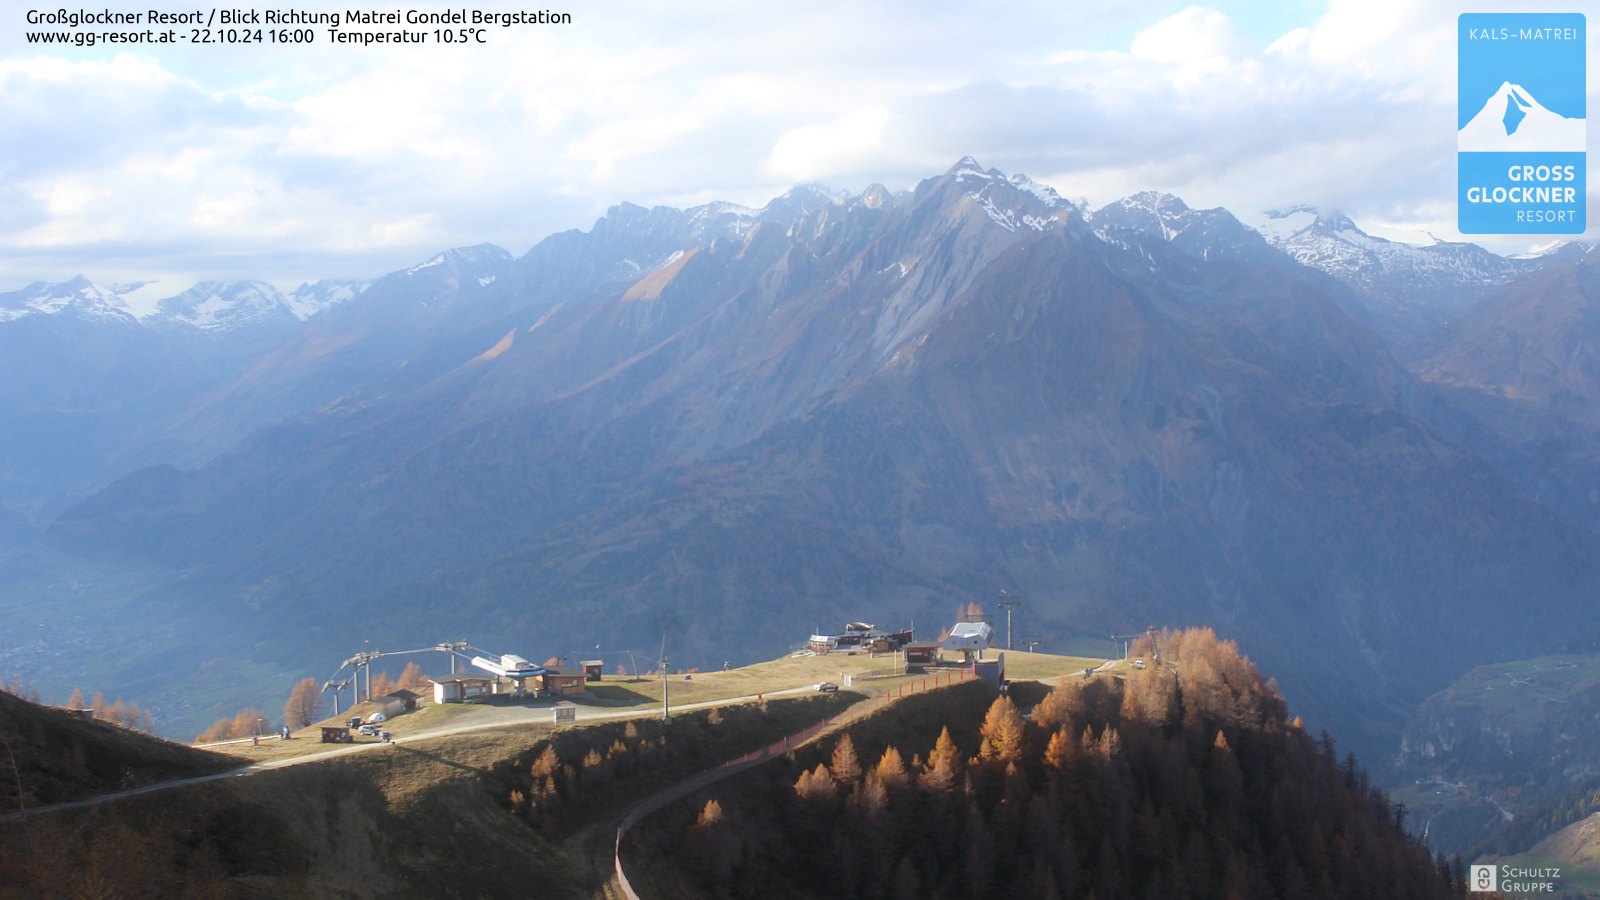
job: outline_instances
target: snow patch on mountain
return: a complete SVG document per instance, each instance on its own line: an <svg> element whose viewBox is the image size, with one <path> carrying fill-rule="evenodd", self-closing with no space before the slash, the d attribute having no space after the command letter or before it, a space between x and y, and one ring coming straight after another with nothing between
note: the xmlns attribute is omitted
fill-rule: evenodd
<svg viewBox="0 0 1600 900"><path fill-rule="evenodd" d="M1159 236L1163 240L1170 242L1182 234L1201 219L1198 211L1192 210L1180 199L1170 194L1145 190L1113 202L1089 215L1088 220L1095 233L1104 240L1114 228L1130 228Z"/></svg>
<svg viewBox="0 0 1600 900"><path fill-rule="evenodd" d="M1272 244L1278 245L1314 223L1318 215L1316 207L1308 205L1296 205L1284 209L1267 211L1259 217L1259 221L1252 223L1258 232Z"/></svg>
<svg viewBox="0 0 1600 900"><path fill-rule="evenodd" d="M1085 215L1093 233L1103 241L1128 249L1140 241L1133 235L1146 235L1160 240L1186 255L1205 260L1216 258L1262 260L1267 255L1275 255L1262 236L1242 223L1228 211L1222 208L1196 209L1189 207L1182 199L1167 193L1145 191L1123 198ZM1140 253L1154 267L1154 261L1141 248Z"/></svg>
<svg viewBox="0 0 1600 900"><path fill-rule="evenodd" d="M715 201L685 210L689 219L692 238L697 242L722 237L741 240L760 219L760 211L743 205L724 201Z"/></svg>
<svg viewBox="0 0 1600 900"><path fill-rule="evenodd" d="M409 276L413 275L422 270L443 264L445 260L443 254L440 254L423 263L410 267L405 270L405 274Z"/></svg>
<svg viewBox="0 0 1600 900"><path fill-rule="evenodd" d="M1531 269L1531 261L1502 257L1473 243L1437 241L1426 244L1393 241L1367 233L1341 212L1322 212L1310 206L1267 212L1258 228L1269 242L1304 265L1328 273L1356 287L1384 296L1400 299L1438 290L1494 286L1515 278Z"/></svg>
<svg viewBox="0 0 1600 900"><path fill-rule="evenodd" d="M1010 232L1015 232L1022 228L1044 231L1065 221L1066 215L1051 211L1060 208L1069 209L1072 205L1061 198L1055 190L1022 174L1008 177L997 169L984 170L971 156L963 157L945 176L965 188L967 196L978 204L990 220Z"/></svg>
<svg viewBox="0 0 1600 900"><path fill-rule="evenodd" d="M1048 207L1069 206L1052 187L1041 184L1022 174L1011 176L1010 183L1019 190L1032 195Z"/></svg>
<svg viewBox="0 0 1600 900"><path fill-rule="evenodd" d="M290 310L298 319L303 321L331 307L349 301L367 288L369 282L344 279L324 279L313 283L302 283L284 297Z"/></svg>
<svg viewBox="0 0 1600 900"><path fill-rule="evenodd" d="M972 156L965 156L959 160L953 168L949 171L948 175L960 183L973 178L986 181L991 181L999 177L999 173L984 170Z"/></svg>
<svg viewBox="0 0 1600 900"><path fill-rule="evenodd" d="M66 282L56 283L36 282L16 291L0 294L0 322L12 321L34 315L74 314L85 318L136 321L136 317L118 292L97 285L80 275Z"/></svg>
<svg viewBox="0 0 1600 900"><path fill-rule="evenodd" d="M268 283L249 281L226 282L209 281L199 283L182 293L160 301L155 319L165 324L185 326L203 331L214 332L237 329L273 320L284 321L297 320L283 294Z"/></svg>
<svg viewBox="0 0 1600 900"><path fill-rule="evenodd" d="M985 197L980 193L975 192L968 195L977 201L989 218L1009 231L1015 232L1018 226L1017 217L1013 211L1000 209L989 199Z"/></svg>
<svg viewBox="0 0 1600 900"><path fill-rule="evenodd" d="M1354 289L1391 339L1402 343L1429 332L1471 306L1485 290L1515 280L1548 263L1551 257L1543 255L1513 257L1501 256L1473 243L1444 241L1429 235L1418 241L1393 240L1367 232L1343 213L1302 206L1266 212L1256 226L1270 244L1301 264L1326 273Z"/></svg>
<svg viewBox="0 0 1600 900"><path fill-rule="evenodd" d="M35 315L70 314L92 319L120 320L155 327L190 328L209 333L249 327L267 321L304 320L331 306L351 299L367 286L361 281L327 280L301 285L288 295L267 283L251 281L201 282L175 295L160 281L100 285L80 276L61 283L37 282L19 290L0 294L0 323Z"/></svg>
<svg viewBox="0 0 1600 900"><path fill-rule="evenodd" d="M434 256L426 261L403 270L407 277L438 267L451 274L475 279L490 274L496 274L513 261L511 255L501 247L490 243L452 248Z"/></svg>

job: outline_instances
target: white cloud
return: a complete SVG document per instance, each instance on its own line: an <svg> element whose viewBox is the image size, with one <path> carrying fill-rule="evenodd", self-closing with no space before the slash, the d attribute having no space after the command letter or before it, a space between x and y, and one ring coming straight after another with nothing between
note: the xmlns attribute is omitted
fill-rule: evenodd
<svg viewBox="0 0 1600 900"><path fill-rule="evenodd" d="M1168 65L1170 80L1181 86L1191 85L1210 75L1229 70L1246 51L1245 42L1225 15L1215 10L1197 6L1190 6L1153 24L1136 35L1130 46L1130 54L1134 59Z"/></svg>
<svg viewBox="0 0 1600 900"><path fill-rule="evenodd" d="M870 109L851 112L825 123L802 126L788 130L778 139L765 165L766 170L778 178L799 181L816 180L837 172L856 171L881 157L889 118L884 110Z"/></svg>

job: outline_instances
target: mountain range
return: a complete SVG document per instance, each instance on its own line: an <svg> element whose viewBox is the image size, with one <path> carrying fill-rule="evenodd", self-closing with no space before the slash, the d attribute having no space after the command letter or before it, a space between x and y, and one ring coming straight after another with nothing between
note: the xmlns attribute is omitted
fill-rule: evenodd
<svg viewBox="0 0 1600 900"><path fill-rule="evenodd" d="M363 290L361 282L332 280L302 285L288 295L263 282L202 282L169 297L153 282L100 286L80 276L61 283L38 282L0 296L0 377L12 388L0 395L0 454L7 462L0 470L0 501L43 518L138 465L167 459L147 445L145 434L217 384L237 376L245 364L285 340L304 321Z"/></svg>
<svg viewBox="0 0 1600 900"><path fill-rule="evenodd" d="M128 682L153 686L197 677L208 663L322 673L357 646L421 646L462 637L535 658L588 646L657 648L693 665L773 655L825 623L869 618L936 633L961 605L1006 590L1023 599L1019 633L1055 647L1111 651L1105 637L1158 623L1214 625L1279 676L1290 703L1359 747L1387 746L1414 705L1474 665L1543 653L1551 641L1600 637L1591 608L1600 560L1594 501L1554 496L1596 479L1586 398L1594 256L1577 244L1531 259L1507 259L1468 244L1405 245L1367 236L1342 215L1304 210L1267 216L1271 228L1146 192L1092 211L967 158L908 193L798 188L762 207L613 208L590 229L553 235L518 258L490 245L452 250L364 286L334 282L301 307L259 286L200 286L137 317L118 306L115 291L38 285L1 299L0 350L8 385L3 503L29 521L0 562L0 592L65 590L61 567L137 568L137 601L87 589L80 602L153 609L177 640Z"/></svg>

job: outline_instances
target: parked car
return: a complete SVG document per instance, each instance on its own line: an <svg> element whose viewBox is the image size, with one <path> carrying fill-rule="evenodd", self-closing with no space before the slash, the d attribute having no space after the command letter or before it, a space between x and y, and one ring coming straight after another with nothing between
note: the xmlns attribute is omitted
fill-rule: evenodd
<svg viewBox="0 0 1600 900"><path fill-rule="evenodd" d="M1142 659L1138 659L1133 662L1134 668L1142 670L1146 668L1146 662Z"/></svg>
<svg viewBox="0 0 1600 900"><path fill-rule="evenodd" d="M839 685L835 683L824 681L815 685L815 690L819 692L835 692L839 690Z"/></svg>
<svg viewBox="0 0 1600 900"><path fill-rule="evenodd" d="M378 724L369 723L359 726L359 732L364 735L373 736L377 736L382 729Z"/></svg>

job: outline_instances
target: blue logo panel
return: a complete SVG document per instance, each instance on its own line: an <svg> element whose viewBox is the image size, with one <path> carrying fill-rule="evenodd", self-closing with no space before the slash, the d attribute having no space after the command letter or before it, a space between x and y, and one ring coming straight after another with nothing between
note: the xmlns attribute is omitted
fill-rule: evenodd
<svg viewBox="0 0 1600 900"><path fill-rule="evenodd" d="M1493 14L1462 14L1458 21L1458 230L1471 234L1575 234L1584 232L1587 134L1585 86L1585 17L1580 14Z"/></svg>
<svg viewBox="0 0 1600 900"><path fill-rule="evenodd" d="M1586 170L1584 153L1490 152L1463 152L1458 154L1458 193L1459 231L1471 234L1580 234L1584 232Z"/></svg>

